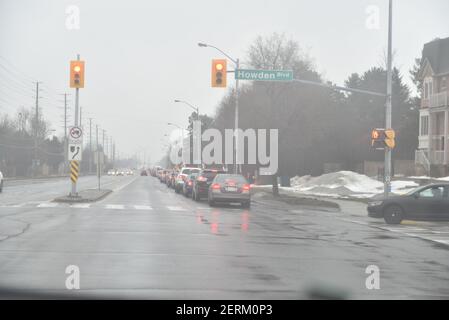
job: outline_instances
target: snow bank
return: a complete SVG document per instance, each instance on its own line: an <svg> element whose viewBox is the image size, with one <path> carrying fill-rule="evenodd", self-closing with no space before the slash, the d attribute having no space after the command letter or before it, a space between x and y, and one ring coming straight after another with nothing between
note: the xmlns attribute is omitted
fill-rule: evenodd
<svg viewBox="0 0 449 320"><path fill-rule="evenodd" d="M322 195L333 196L337 196L345 198L349 197L365 198L369 198L374 196L383 192L383 183L364 175L349 171L341 171L322 175L317 177L305 176L300 177L296 176L290 180L292 188L295 192L314 195L318 196ZM392 192L397 193L405 193L411 188L417 187L419 185L412 181L403 181L399 180L392 182Z"/></svg>

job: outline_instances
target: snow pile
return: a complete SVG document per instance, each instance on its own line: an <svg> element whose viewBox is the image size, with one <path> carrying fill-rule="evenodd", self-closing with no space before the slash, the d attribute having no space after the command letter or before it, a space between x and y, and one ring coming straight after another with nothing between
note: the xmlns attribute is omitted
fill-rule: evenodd
<svg viewBox="0 0 449 320"><path fill-rule="evenodd" d="M292 188L295 192L320 196L324 196L341 197L345 198L349 197L368 198L372 197L383 192L383 183L364 175L349 171L341 171L322 175L317 177L306 176L300 177L297 176L291 179L291 184ZM411 188L417 187L419 185L412 181L392 181L392 192L397 193L405 193Z"/></svg>

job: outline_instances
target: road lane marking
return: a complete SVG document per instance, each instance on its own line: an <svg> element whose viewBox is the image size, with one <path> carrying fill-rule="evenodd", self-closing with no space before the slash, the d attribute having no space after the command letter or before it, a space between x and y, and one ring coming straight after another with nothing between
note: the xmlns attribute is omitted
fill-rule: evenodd
<svg viewBox="0 0 449 320"><path fill-rule="evenodd" d="M125 209L124 208L124 205L120 205L111 204L107 205L106 204L106 209L121 210Z"/></svg>
<svg viewBox="0 0 449 320"><path fill-rule="evenodd" d="M58 203L42 203L36 206L39 208L53 208L58 206Z"/></svg>
<svg viewBox="0 0 449 320"><path fill-rule="evenodd" d="M171 211L186 211L186 209L182 207L178 206L167 206L167 209Z"/></svg>
<svg viewBox="0 0 449 320"><path fill-rule="evenodd" d="M86 209L90 208L90 204L73 204L69 206L72 208L77 208Z"/></svg>
<svg viewBox="0 0 449 320"><path fill-rule="evenodd" d="M153 208L151 206L145 205L134 205L134 208L137 210L152 210Z"/></svg>

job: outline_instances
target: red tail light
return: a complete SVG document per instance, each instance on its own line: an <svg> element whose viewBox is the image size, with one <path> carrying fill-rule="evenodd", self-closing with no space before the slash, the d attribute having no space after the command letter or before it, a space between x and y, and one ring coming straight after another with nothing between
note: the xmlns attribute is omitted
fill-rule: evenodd
<svg viewBox="0 0 449 320"><path fill-rule="evenodd" d="M189 187L190 186L192 186L192 181L190 179L188 182Z"/></svg>
<svg viewBox="0 0 449 320"><path fill-rule="evenodd" d="M250 189L250 185L249 184L245 184L242 186L242 190L249 191Z"/></svg>
<svg viewBox="0 0 449 320"><path fill-rule="evenodd" d="M215 182L212 186L212 189L217 190L219 190L221 188L220 184L216 183Z"/></svg>

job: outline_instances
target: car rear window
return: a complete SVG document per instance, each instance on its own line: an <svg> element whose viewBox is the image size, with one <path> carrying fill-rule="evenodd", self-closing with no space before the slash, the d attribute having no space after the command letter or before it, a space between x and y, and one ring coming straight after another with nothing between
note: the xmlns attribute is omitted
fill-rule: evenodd
<svg viewBox="0 0 449 320"><path fill-rule="evenodd" d="M201 176L205 177L208 181L212 181L216 176L219 173L215 171L203 171L201 174Z"/></svg>
<svg viewBox="0 0 449 320"><path fill-rule="evenodd" d="M217 176L216 181L221 183L228 182L235 182L240 184L247 183L246 179L243 176L239 175L223 175L221 174Z"/></svg>
<svg viewBox="0 0 449 320"><path fill-rule="evenodd" d="M183 169L181 173L182 174L189 175L191 173L191 169Z"/></svg>

